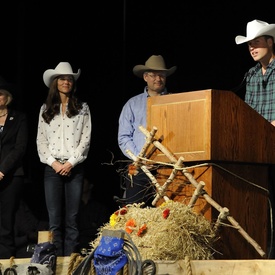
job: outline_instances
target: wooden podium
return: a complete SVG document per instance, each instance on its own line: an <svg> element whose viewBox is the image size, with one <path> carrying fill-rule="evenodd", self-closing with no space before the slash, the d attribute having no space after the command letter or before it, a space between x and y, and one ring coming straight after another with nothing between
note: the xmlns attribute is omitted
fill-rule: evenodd
<svg viewBox="0 0 275 275"><path fill-rule="evenodd" d="M231 91L212 90L204 90L180 93L148 98L147 107L147 128L149 132L153 127L157 127L157 137L163 136L162 144L177 158L183 157L185 166L194 166L192 173L197 182L204 181L206 192L220 205L229 209L230 214L248 234L268 255L270 235L270 226L268 196L268 186L270 165L275 163L275 127L273 126ZM240 234L236 228L223 226L221 230L221 238L216 248L220 253L215 254L215 259L253 259L262 258L252 245ZM179 176L177 180L168 187L167 194L171 199L188 203L195 189L184 176ZM197 203L194 209L213 222L217 219L219 212L211 207L202 197ZM169 168L162 168L159 172L158 181L161 185L165 181L170 173ZM157 150L150 159L162 162L169 162L164 154Z"/></svg>

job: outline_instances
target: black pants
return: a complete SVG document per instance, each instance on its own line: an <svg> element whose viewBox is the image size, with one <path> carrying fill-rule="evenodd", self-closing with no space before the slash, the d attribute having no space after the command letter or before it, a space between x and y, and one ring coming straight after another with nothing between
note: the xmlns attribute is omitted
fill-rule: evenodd
<svg viewBox="0 0 275 275"><path fill-rule="evenodd" d="M0 259L8 259L12 256L15 256L14 229L15 219L16 212L18 208L24 182L23 176L18 176L11 178L8 177L0 182Z"/></svg>
<svg viewBox="0 0 275 275"><path fill-rule="evenodd" d="M142 170L138 170L138 174L136 175L132 175L132 177L129 176L128 173L125 175L125 179L124 181L126 190L125 191L125 195L126 203L129 204L145 202L145 206L152 206L152 202L154 198L155 193L155 189L152 184L150 179L149 178ZM152 173L153 175L155 171L153 171Z"/></svg>

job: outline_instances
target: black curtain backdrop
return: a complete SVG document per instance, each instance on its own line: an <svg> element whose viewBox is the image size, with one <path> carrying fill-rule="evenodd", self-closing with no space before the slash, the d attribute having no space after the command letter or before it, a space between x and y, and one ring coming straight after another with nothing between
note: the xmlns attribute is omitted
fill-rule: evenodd
<svg viewBox="0 0 275 275"><path fill-rule="evenodd" d="M92 9L90 3L85 4L77 2L73 4L63 3L54 4L35 2L31 4L22 3L12 4L7 3L1 14L1 52L0 74L18 86L13 105L27 113L29 119L30 129L29 149L26 162L27 180L26 193L41 214L45 210L43 184L43 170L36 151L36 137L38 112L47 95L47 88L43 82L42 75L45 70L55 67L60 61L69 61L75 72L80 67L82 72L78 82L78 96L89 103L93 124L91 146L89 157L85 164L87 177L94 185L93 192L97 193L97 198L109 206L110 212L118 206L113 203L113 195L121 195L119 186L120 178L117 171L124 164L119 161L124 159L118 148L117 141L118 115L127 99L142 91L145 83L133 75L132 70L133 66L144 63L152 54L161 54L165 58L167 67L177 65L178 69L167 81L167 87L172 93L211 89L230 90L240 84L246 71L254 64L245 45L235 45L235 35L246 35L246 22L257 19L271 23L275 22L273 12L265 5L254 7L247 1L234 1L200 2L194 1L190 3L173 1L163 3L154 1L123 1L97 2Z"/></svg>

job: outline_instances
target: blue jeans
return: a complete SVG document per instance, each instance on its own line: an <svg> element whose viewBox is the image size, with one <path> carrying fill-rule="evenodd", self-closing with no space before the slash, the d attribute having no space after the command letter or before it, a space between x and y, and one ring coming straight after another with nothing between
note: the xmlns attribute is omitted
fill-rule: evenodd
<svg viewBox="0 0 275 275"><path fill-rule="evenodd" d="M53 234L53 241L57 248L57 256L70 256L78 247L79 242L78 215L81 199L84 174L83 166L79 164L71 170L71 174L69 177L56 174L55 170L48 166L45 167L44 180L45 197L49 219L49 229Z"/></svg>

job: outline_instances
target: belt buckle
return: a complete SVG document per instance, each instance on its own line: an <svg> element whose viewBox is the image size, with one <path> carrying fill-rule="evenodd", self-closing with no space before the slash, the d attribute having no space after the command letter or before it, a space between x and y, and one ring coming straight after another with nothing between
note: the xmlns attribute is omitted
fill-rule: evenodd
<svg viewBox="0 0 275 275"><path fill-rule="evenodd" d="M62 164L65 164L67 160L68 159L57 159L58 162Z"/></svg>

